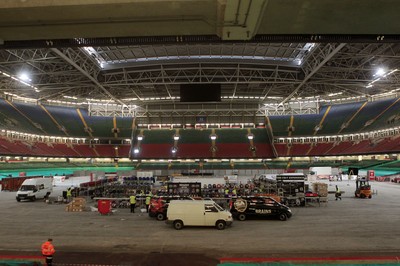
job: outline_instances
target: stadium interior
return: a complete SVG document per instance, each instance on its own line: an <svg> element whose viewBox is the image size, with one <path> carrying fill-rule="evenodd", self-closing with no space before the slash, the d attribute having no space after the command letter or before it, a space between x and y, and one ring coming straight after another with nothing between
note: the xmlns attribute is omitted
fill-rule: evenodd
<svg viewBox="0 0 400 266"><path fill-rule="evenodd" d="M371 167L399 170L400 98L398 59L400 47L394 23L390 23L391 16L376 15L389 26L379 35L373 19L366 19L363 12L373 10L367 4L353 14L353 19L364 19L365 25L351 24L344 13L349 7L344 3L335 3L337 12L323 23L316 23L320 16L329 14L328 4L314 3L318 16L305 6L307 1L299 1L295 6L305 14L296 13L290 4L264 1L249 4L245 1L175 1L130 3L126 1L72 4L65 1L52 5L43 0L43 4L9 3L0 9L2 33L0 37L0 141L1 169L63 167L89 165L108 165L131 166L137 169L246 169L305 168L318 165ZM112 5L114 13L105 20L104 15ZM86 21L79 18L89 10L93 11ZM286 12L285 21L276 16L280 12ZM125 17L129 11L137 20ZM154 14L144 12L155 9Z"/></svg>

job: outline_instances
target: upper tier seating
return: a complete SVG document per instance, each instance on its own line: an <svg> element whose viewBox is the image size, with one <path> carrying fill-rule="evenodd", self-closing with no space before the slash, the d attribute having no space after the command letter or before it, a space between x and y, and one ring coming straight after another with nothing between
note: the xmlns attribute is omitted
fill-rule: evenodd
<svg viewBox="0 0 400 266"><path fill-rule="evenodd" d="M35 123L39 125L43 130L48 135L54 136L61 135L65 136L65 133L61 131L58 127L52 120L48 114L39 106L30 104L17 103L13 103L16 108L25 115L31 120Z"/></svg>
<svg viewBox="0 0 400 266"><path fill-rule="evenodd" d="M118 136L119 137L127 139L130 139L132 134L132 130L133 118L131 117L117 117L116 120L117 128L119 129Z"/></svg>
<svg viewBox="0 0 400 266"><path fill-rule="evenodd" d="M45 133L37 127L28 119L3 99L0 98L0 119L2 119L1 123L6 125L6 129L34 134L38 134L45 135Z"/></svg>
<svg viewBox="0 0 400 266"><path fill-rule="evenodd" d="M366 131L368 127L365 127L365 126L367 122L375 117L383 111L390 105L396 101L396 99L385 99L387 100L376 101L367 103L354 118L350 123L347 128L343 129L342 134L354 133L362 131Z"/></svg>
<svg viewBox="0 0 400 266"><path fill-rule="evenodd" d="M321 128L318 132L318 135L327 135L334 134L338 133L342 125L350 119L357 111L362 105L364 103L360 102L358 103L352 103L337 105L332 105L332 106L323 123Z"/></svg>
<svg viewBox="0 0 400 266"><path fill-rule="evenodd" d="M132 134L133 117L117 117L114 122L113 117L104 117L90 116L85 108L78 109L83 119L79 115L77 109L72 107L50 106L43 106L12 102L8 103L5 99L0 99L0 126L5 129L41 135L67 136L74 137L87 137L91 135L95 138L104 138L111 139L115 137L124 138L130 138ZM322 120L329 106L322 106L319 114L293 115L293 132L288 131L291 119L290 115L269 117L274 137L294 136L312 136L316 127L322 122L321 128L317 131L317 135L329 135L336 134L340 131L343 124L354 117L347 127L342 130L340 134L355 133L361 131L370 131L400 125L400 116L398 111L400 107L400 99L387 99L379 101L369 102L364 106L363 102L344 104L332 105L323 122ZM179 133L182 137L181 143L204 143L211 133L210 129L197 130L196 132L182 128ZM215 129L216 133L225 142L231 142L227 138L235 138L238 142L241 132L234 132L239 136L218 134L225 129ZM369 125L365 126L367 122L377 118L374 122ZM243 136L246 137L246 130L243 128Z"/></svg>
<svg viewBox="0 0 400 266"><path fill-rule="evenodd" d="M113 138L114 136L113 127L114 129L113 122L113 117L90 116L89 116L86 110L84 110L80 109L81 113L87 125L91 130L91 134L96 137L99 138Z"/></svg>
<svg viewBox="0 0 400 266"><path fill-rule="evenodd" d="M288 129L290 125L290 115L286 115L282 116L270 116L269 118L274 135L274 137L279 137L279 136L283 137L288 136Z"/></svg>
<svg viewBox="0 0 400 266"><path fill-rule="evenodd" d="M293 125L294 127L294 131L292 132L292 136L310 136L314 134L314 131L321 121L326 111L327 107L328 106L323 106L325 107L322 107L319 114L297 115L294 116L294 121Z"/></svg>
<svg viewBox="0 0 400 266"><path fill-rule="evenodd" d="M378 117L377 118L370 126L365 127L365 131L370 131L391 127L395 127L400 125L400 97L398 97L396 102L394 102L392 106L388 105L385 110L384 110L380 113L373 113L372 118Z"/></svg>
<svg viewBox="0 0 400 266"><path fill-rule="evenodd" d="M80 137L87 137L89 136L87 132L85 130L84 125L81 120L76 109L68 107L50 106L45 106L45 107L58 123L65 128L69 136Z"/></svg>

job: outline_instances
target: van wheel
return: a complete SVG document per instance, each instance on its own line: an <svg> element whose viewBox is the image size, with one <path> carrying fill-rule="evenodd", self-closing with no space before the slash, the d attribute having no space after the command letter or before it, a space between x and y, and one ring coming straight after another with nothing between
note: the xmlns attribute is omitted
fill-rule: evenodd
<svg viewBox="0 0 400 266"><path fill-rule="evenodd" d="M34 195L31 199L31 201L35 201L36 199L36 197Z"/></svg>
<svg viewBox="0 0 400 266"><path fill-rule="evenodd" d="M217 221L216 224L216 228L219 230L224 230L226 226L226 223L223 221Z"/></svg>
<svg viewBox="0 0 400 266"><path fill-rule="evenodd" d="M285 213L281 213L279 216L279 219L282 221L286 221L287 219L287 215Z"/></svg>
<svg viewBox="0 0 400 266"><path fill-rule="evenodd" d="M22 200L18 197L16 198L17 202L20 202Z"/></svg>
<svg viewBox="0 0 400 266"><path fill-rule="evenodd" d="M175 224L173 224L175 229L177 230L181 230L183 227L184 226L182 221L178 220L173 223Z"/></svg>
<svg viewBox="0 0 400 266"><path fill-rule="evenodd" d="M157 220L159 221L163 221L165 218L163 213L158 213L156 217Z"/></svg>
<svg viewBox="0 0 400 266"><path fill-rule="evenodd" d="M237 217L239 221L245 221L246 219L246 215L242 213L243 214L239 214Z"/></svg>

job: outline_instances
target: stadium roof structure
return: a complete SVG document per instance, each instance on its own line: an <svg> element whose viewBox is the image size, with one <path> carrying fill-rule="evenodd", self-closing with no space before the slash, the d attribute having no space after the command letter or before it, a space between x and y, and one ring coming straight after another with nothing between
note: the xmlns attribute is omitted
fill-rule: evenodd
<svg viewBox="0 0 400 266"><path fill-rule="evenodd" d="M399 4L392 0L377 1L317 0L280 1L276 0L189 0L181 1L159 0L96 0L88 1L66 0L54 1L3 1L0 7L0 92L5 98L49 104L62 104L78 106L113 105L128 109L137 117L155 117L166 124L181 117L213 116L217 122L250 121L268 114L315 113L321 104L368 100L384 97L397 97L400 92L400 41L398 17ZM221 84L221 102L184 103L180 101L180 85L185 84Z"/></svg>

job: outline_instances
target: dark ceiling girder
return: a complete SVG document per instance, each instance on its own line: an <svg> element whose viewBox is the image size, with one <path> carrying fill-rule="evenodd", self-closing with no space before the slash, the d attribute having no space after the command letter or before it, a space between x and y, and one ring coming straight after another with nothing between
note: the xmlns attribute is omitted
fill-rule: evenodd
<svg viewBox="0 0 400 266"><path fill-rule="evenodd" d="M86 38L64 39L35 40L19 41L5 41L0 45L0 49L16 49L39 48L55 48L72 47L103 46L117 46L140 45L163 44L192 43L283 43L296 42L305 43L309 42L320 43L396 43L400 42L400 34L384 35L346 35L340 34L334 35L330 34L326 35L307 34L291 35L284 35L257 35L252 39L248 41L225 41L216 35L201 35L179 36L163 36L141 37L121 37L99 38Z"/></svg>

